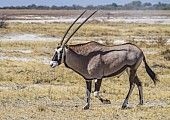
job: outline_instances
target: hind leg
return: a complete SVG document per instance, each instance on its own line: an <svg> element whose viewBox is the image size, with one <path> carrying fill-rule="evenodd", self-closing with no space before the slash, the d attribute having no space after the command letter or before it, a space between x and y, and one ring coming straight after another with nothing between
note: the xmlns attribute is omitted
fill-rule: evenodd
<svg viewBox="0 0 170 120"><path fill-rule="evenodd" d="M135 84L134 83L134 79L136 74L136 70L132 68L129 69L131 70L128 69L129 78L130 86L128 93L123 103L122 108L122 109L127 107L128 101L131 94L134 88Z"/></svg>
<svg viewBox="0 0 170 120"><path fill-rule="evenodd" d="M143 105L143 96L142 87L142 83L136 74L135 78L134 82L135 82L138 88L139 94L140 103L138 104Z"/></svg>
<svg viewBox="0 0 170 120"><path fill-rule="evenodd" d="M95 81L95 85L94 96L100 100L103 104L111 104L110 100L104 99L99 96L100 86L101 88L102 79L96 79Z"/></svg>

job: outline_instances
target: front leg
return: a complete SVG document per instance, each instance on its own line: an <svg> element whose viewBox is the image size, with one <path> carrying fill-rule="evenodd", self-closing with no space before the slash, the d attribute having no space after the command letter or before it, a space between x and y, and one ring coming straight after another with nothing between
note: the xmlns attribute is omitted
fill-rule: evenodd
<svg viewBox="0 0 170 120"><path fill-rule="evenodd" d="M94 96L100 100L103 104L111 104L110 100L104 99L99 96L99 91L101 86L102 80L103 79L96 79L95 81L95 85Z"/></svg>
<svg viewBox="0 0 170 120"><path fill-rule="evenodd" d="M84 110L89 109L90 105L90 99L91 89L92 81L86 81L86 101L87 99L86 103L87 102L85 106L83 108Z"/></svg>

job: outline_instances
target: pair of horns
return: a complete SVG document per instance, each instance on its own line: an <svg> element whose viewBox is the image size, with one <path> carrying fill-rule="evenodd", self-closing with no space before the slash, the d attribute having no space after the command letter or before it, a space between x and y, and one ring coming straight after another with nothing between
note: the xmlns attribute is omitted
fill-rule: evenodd
<svg viewBox="0 0 170 120"><path fill-rule="evenodd" d="M70 36L65 40L64 44L62 44L64 40L69 31L72 27L77 21L87 10L86 10L73 22L67 30L62 39L60 43L60 45L62 45L62 48L66 43L67 45L67 43L70 39L78 30L89 18L95 14L98 10L94 11L91 15L82 22Z"/></svg>

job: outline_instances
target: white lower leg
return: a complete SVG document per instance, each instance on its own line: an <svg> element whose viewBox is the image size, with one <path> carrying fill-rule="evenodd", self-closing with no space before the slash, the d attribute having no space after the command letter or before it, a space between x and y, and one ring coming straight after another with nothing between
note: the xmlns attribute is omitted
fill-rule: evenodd
<svg viewBox="0 0 170 120"><path fill-rule="evenodd" d="M99 98L99 91L95 91L94 94L95 97L98 98Z"/></svg>

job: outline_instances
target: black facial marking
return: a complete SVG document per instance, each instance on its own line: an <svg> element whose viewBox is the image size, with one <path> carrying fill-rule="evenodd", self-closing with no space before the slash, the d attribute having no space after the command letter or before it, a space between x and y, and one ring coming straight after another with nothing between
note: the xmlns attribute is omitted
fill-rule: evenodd
<svg viewBox="0 0 170 120"><path fill-rule="evenodd" d="M61 64L61 62L63 50L59 51L61 53L59 53L56 51L52 59L52 61L57 61L58 64ZM57 50L61 48L62 47L57 47Z"/></svg>
<svg viewBox="0 0 170 120"><path fill-rule="evenodd" d="M58 61L58 53L56 51L52 59L52 61Z"/></svg>

